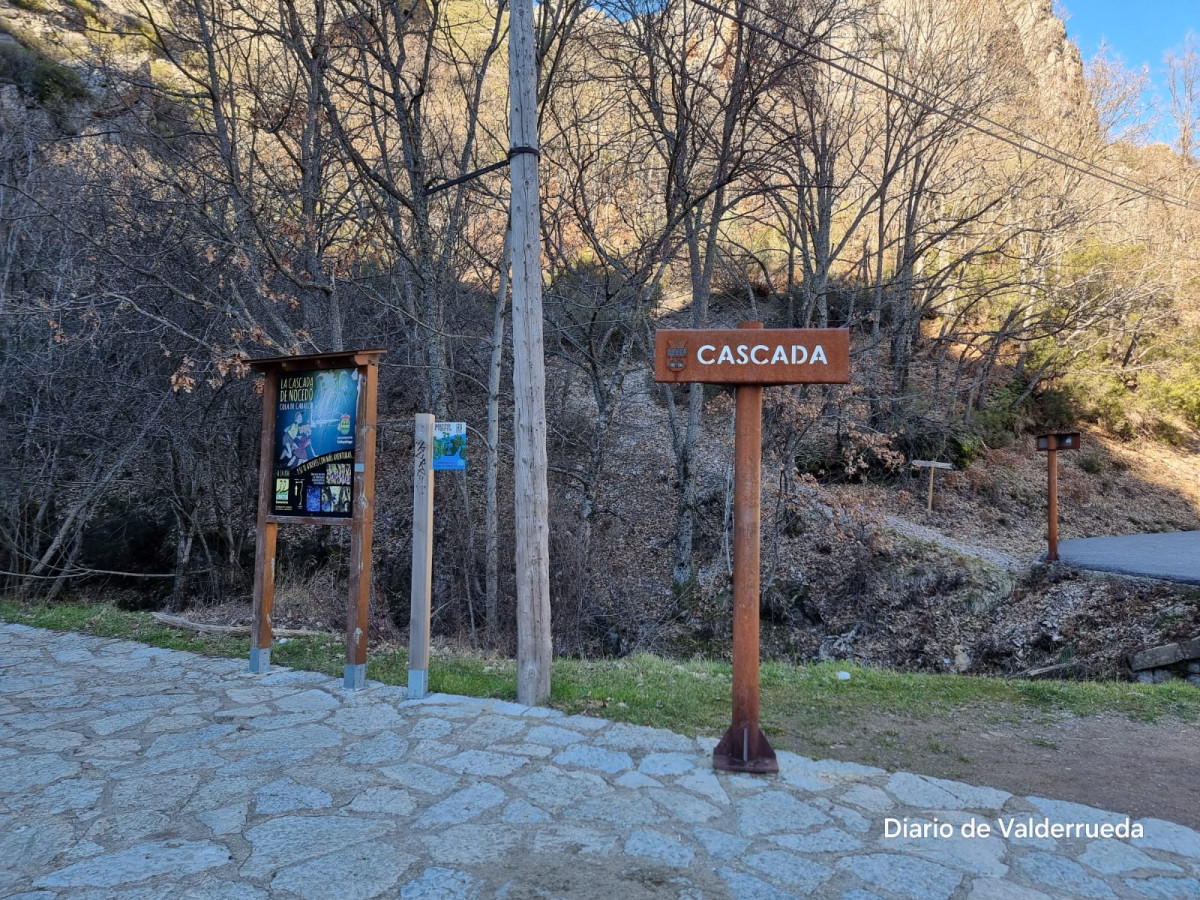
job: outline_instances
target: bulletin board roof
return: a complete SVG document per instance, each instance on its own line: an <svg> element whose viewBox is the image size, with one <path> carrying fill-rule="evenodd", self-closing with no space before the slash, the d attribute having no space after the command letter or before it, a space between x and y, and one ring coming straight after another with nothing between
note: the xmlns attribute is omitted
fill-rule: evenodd
<svg viewBox="0 0 1200 900"><path fill-rule="evenodd" d="M358 350L315 354L272 357L253 360L249 361L250 368L257 372L280 371L301 371L343 368L356 366L376 364L381 356L387 353L387 349L364 349Z"/></svg>

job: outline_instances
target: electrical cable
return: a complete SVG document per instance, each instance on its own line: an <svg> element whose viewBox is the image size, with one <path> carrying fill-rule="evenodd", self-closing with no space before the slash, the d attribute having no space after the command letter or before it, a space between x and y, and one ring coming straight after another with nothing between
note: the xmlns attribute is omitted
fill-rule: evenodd
<svg viewBox="0 0 1200 900"><path fill-rule="evenodd" d="M949 103L960 115L971 116L989 125L1007 132L1024 141L1044 147L1048 151L1088 169L1094 177L1107 176L1123 180L1125 188L1148 197L1192 209L1189 199L1135 182L1128 176L1080 158L1047 142L979 113L973 113L954 101L939 96L931 90L893 73L882 66L847 51L827 39L813 38L844 57L850 59L930 98L930 102ZM777 35L757 29L750 23L734 18L742 24L819 61L834 64L825 58L796 47ZM786 28L794 26L775 14L742 0L741 5ZM884 90L907 99L914 99L886 87L880 86ZM701 2L701 5L713 11L713 7ZM946 115L944 111L936 110L937 114ZM860 77L856 73L848 72L853 77ZM967 123L962 123L968 127L975 127ZM719 13L728 18L729 14Z"/></svg>
<svg viewBox="0 0 1200 900"><path fill-rule="evenodd" d="M945 110L921 98L906 93L805 48L786 38L733 13L728 12L705 0L689 0L694 4L780 44L796 52L896 97L913 103L929 112L1000 141L1015 148L1063 166L1078 173L1098 179L1118 188L1151 199L1190 210L1196 209L1187 199L1160 192L1115 173L1100 169L1064 151L982 116ZM884 69L835 47L843 55L872 68L897 81L904 81ZM781 20L743 0L739 0L740 4L780 24L792 27ZM968 119L965 115L972 115L1018 137L1010 137ZM1052 154L1029 145L1026 141L1050 148ZM926 89L914 86L919 90L929 93Z"/></svg>

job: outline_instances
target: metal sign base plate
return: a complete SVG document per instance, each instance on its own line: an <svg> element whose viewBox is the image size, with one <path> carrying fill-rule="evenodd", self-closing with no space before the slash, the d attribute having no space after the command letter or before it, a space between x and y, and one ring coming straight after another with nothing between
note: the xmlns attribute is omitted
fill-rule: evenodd
<svg viewBox="0 0 1200 900"><path fill-rule="evenodd" d="M362 690L366 685L366 664L347 664L344 669L344 689L350 691Z"/></svg>
<svg viewBox="0 0 1200 900"><path fill-rule="evenodd" d="M775 752L761 730L755 724L753 734L746 728L729 728L713 752L713 768L719 770L760 774L778 774L779 768Z"/></svg>

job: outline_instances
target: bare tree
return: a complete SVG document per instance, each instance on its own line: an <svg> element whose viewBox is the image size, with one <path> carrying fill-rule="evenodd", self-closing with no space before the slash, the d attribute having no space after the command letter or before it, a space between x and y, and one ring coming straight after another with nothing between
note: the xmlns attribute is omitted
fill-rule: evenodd
<svg viewBox="0 0 1200 900"><path fill-rule="evenodd" d="M1197 163L1197 150L1200 139L1200 42L1195 33L1189 32L1181 48L1167 52L1164 57L1170 101L1170 114L1176 130L1176 148L1185 163Z"/></svg>

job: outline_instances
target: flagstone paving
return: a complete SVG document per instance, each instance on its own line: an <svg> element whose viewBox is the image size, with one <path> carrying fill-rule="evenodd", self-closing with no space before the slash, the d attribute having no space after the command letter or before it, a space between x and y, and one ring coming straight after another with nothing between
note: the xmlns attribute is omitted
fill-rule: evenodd
<svg viewBox="0 0 1200 900"><path fill-rule="evenodd" d="M1002 822L1125 823L1123 815L1043 798L1024 798L983 787L780 753L780 775L762 778L711 771L712 741L505 702L439 695L408 702L403 688L374 685L353 694L323 675L283 669L251 676L244 660L211 659L114 640L0 624L0 897L46 900L257 900L261 898L441 900L583 898L702 900L808 897L866 900L1035 900L1043 898L1200 898L1200 833L1169 822L1146 818L1143 838L1023 837L1001 835ZM952 837L888 837L886 819L946 825ZM991 825L990 836L963 836L972 823Z"/></svg>

